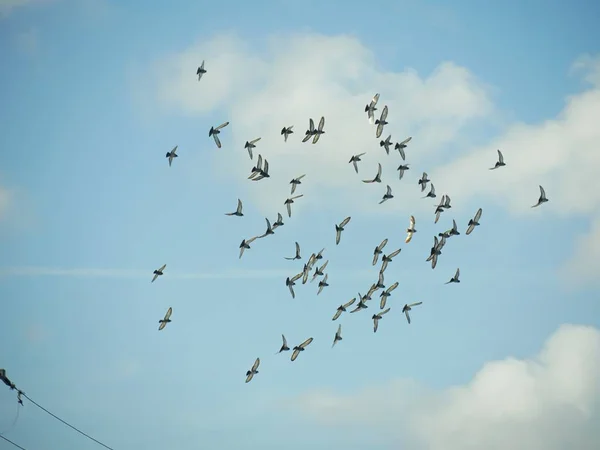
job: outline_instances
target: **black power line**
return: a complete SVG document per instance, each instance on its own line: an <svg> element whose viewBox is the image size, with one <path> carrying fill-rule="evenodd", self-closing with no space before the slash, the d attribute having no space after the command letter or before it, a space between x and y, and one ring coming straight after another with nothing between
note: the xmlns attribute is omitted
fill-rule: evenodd
<svg viewBox="0 0 600 450"><path fill-rule="evenodd" d="M115 450L89 435L70 424L65 421L48 410L40 405L25 394L25 393L21 392L21 395L31 402L33 404L64 424L76 431L82 435L93 441L109 450Z"/></svg>
<svg viewBox="0 0 600 450"><path fill-rule="evenodd" d="M0 434L0 438L6 441L11 444L17 448L21 450L26 450L25 448L19 445L5 437L1 435Z"/></svg>

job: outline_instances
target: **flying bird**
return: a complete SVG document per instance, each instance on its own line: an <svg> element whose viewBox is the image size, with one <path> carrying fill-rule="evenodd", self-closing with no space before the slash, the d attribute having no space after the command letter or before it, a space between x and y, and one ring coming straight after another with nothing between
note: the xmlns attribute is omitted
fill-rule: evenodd
<svg viewBox="0 0 600 450"><path fill-rule="evenodd" d="M200 81L203 75L207 72L204 68L205 64L205 63L204 59L201 64L198 68L197 71L198 81Z"/></svg>
<svg viewBox="0 0 600 450"><path fill-rule="evenodd" d="M376 332L378 328L379 319L380 321L383 317L383 315L387 314L390 310L390 308L388 308L384 310L379 312L379 313L373 315L372 317L374 324L374 332Z"/></svg>
<svg viewBox="0 0 600 450"><path fill-rule="evenodd" d="M317 277L321 276L324 276L325 274L324 270L325 270L327 266L329 261L327 260L321 267L317 267L316 266L315 271L311 280L311 284Z"/></svg>
<svg viewBox="0 0 600 450"><path fill-rule="evenodd" d="M314 340L311 336L310 338L309 338L299 345L294 347L293 352L291 357L291 361L295 361L298 356L300 352L304 351L309 344Z"/></svg>
<svg viewBox="0 0 600 450"><path fill-rule="evenodd" d="M334 347L337 342L342 340L341 331L341 329L342 327L340 323L336 332L332 346L332 348Z"/></svg>
<svg viewBox="0 0 600 450"><path fill-rule="evenodd" d="M176 153L178 146L177 144L171 151L166 153L166 157L168 158L169 166L171 166L173 159L178 157L178 155Z"/></svg>
<svg viewBox="0 0 600 450"><path fill-rule="evenodd" d="M258 157L256 165L251 169L251 173L248 179L252 179L261 174L262 170L263 160L262 155L259 154Z"/></svg>
<svg viewBox="0 0 600 450"><path fill-rule="evenodd" d="M444 284L455 283L460 283L459 277L460 275L460 270L461 269L457 268L455 275L447 282Z"/></svg>
<svg viewBox="0 0 600 450"><path fill-rule="evenodd" d="M342 313L347 311L347 308L354 304L356 300L356 298L352 298L349 302L346 303L341 305L336 309L336 313L334 315L332 319L332 321L334 321L338 319Z"/></svg>
<svg viewBox="0 0 600 450"><path fill-rule="evenodd" d="M412 137L409 137L402 142L396 143L394 148L398 151L403 161L404 159L405 161L405 153L404 149L406 148L408 143L411 141Z"/></svg>
<svg viewBox="0 0 600 450"><path fill-rule="evenodd" d="M388 184L386 192L379 203L380 204L394 197L392 193L392 190L390 186Z"/></svg>
<svg viewBox="0 0 600 450"><path fill-rule="evenodd" d="M532 208L537 207L546 202L548 202L544 188L540 185L539 187L540 191L540 196L538 201L537 204L533 205Z"/></svg>
<svg viewBox="0 0 600 450"><path fill-rule="evenodd" d="M366 297L370 300L371 298L371 294L375 292L378 289L383 289L385 288L384 279L384 272L380 271L378 275L378 279L377 283L374 284L365 297Z"/></svg>
<svg viewBox="0 0 600 450"><path fill-rule="evenodd" d="M503 155L499 149L497 150L498 156L498 161L494 164L496 165L488 170L494 170L500 167L502 167L506 165L504 162L504 158Z"/></svg>
<svg viewBox="0 0 600 450"><path fill-rule="evenodd" d="M479 221L482 214L482 210L480 207L472 220L471 218L468 223L468 227L465 234L470 235L476 226L480 226Z"/></svg>
<svg viewBox="0 0 600 450"><path fill-rule="evenodd" d="M388 240L386 237L375 249L374 248L372 265L375 266L378 261L379 254L383 254L382 253L383 248L387 245Z"/></svg>
<svg viewBox="0 0 600 450"><path fill-rule="evenodd" d="M415 219L411 214L409 222L409 226L406 231L407 233L406 240L405 238L405 243L409 243L411 240L413 236L413 234L417 232L415 228Z"/></svg>
<svg viewBox="0 0 600 450"><path fill-rule="evenodd" d="M352 163L356 172L357 173L358 173L358 169L357 162L359 162L362 160L359 158L367 153L364 153L364 152L357 155L353 155L350 160L349 163Z"/></svg>
<svg viewBox="0 0 600 450"><path fill-rule="evenodd" d="M249 178L253 181L259 181L265 178L269 178L270 177L269 170L269 164L268 162L265 158L263 161L262 169L260 164L257 164L257 167L253 168L253 172Z"/></svg>
<svg viewBox="0 0 600 450"><path fill-rule="evenodd" d="M315 131L312 143L316 144L320 137L320 135L325 134L325 130L324 132L323 129L325 122L325 118L323 117L322 116L319 122L318 127Z"/></svg>
<svg viewBox="0 0 600 450"><path fill-rule="evenodd" d="M391 135L389 135L385 140L381 140L380 143L380 147L384 147L385 150L387 155L389 155L390 146L392 145L391 139Z"/></svg>
<svg viewBox="0 0 600 450"><path fill-rule="evenodd" d="M365 183L375 183L373 182L381 183L381 178L382 168L380 163L378 163L378 168L377 175L371 180L361 180Z"/></svg>
<svg viewBox="0 0 600 450"><path fill-rule="evenodd" d="M246 141L244 148L246 148L248 151L250 158L251 159L253 159L253 150L256 146L255 144L262 139L259 137L251 141Z"/></svg>
<svg viewBox="0 0 600 450"><path fill-rule="evenodd" d="M388 255L383 254L382 259L382 266L380 270L382 272L384 272L387 267L389 262L391 262L394 257L398 255L401 251L401 249L399 248L393 252Z"/></svg>
<svg viewBox="0 0 600 450"><path fill-rule="evenodd" d="M309 129L305 131L305 136L302 141L303 143L307 142L310 138L315 136L316 134L316 130L314 125L314 121L311 117L309 120Z"/></svg>
<svg viewBox="0 0 600 450"><path fill-rule="evenodd" d="M277 353L278 354L285 351L289 351L290 349L287 343L287 341L284 335L282 333L282 341L283 341L282 345L280 349Z"/></svg>
<svg viewBox="0 0 600 450"><path fill-rule="evenodd" d="M277 219L273 224L273 229L275 229L280 226L283 226L284 224L282 216L280 213L277 213Z"/></svg>
<svg viewBox="0 0 600 450"><path fill-rule="evenodd" d="M253 379L254 375L259 373L257 369L258 369L260 362L260 358L256 358L255 362L250 370L246 372L246 383L250 382Z"/></svg>
<svg viewBox="0 0 600 450"><path fill-rule="evenodd" d="M287 141L289 135L294 133L292 129L293 129L293 125L288 127L283 127L280 134L284 136L284 142L288 142Z"/></svg>
<svg viewBox="0 0 600 450"><path fill-rule="evenodd" d="M301 272L290 279L288 276L286 279L286 285L288 288L291 294L293 299L295 299L295 293L293 289L294 284L295 286L295 281L296 281L301 278L304 274L304 272Z"/></svg>
<svg viewBox="0 0 600 450"><path fill-rule="evenodd" d="M238 198L237 208L235 212L229 213L225 213L225 215L232 216L238 216L240 217L244 215L242 211L243 205L242 206L242 201L239 199Z"/></svg>
<svg viewBox="0 0 600 450"><path fill-rule="evenodd" d="M366 300L359 294L358 293L359 302L357 305L350 313L354 313L363 309L367 309L368 307L365 302Z"/></svg>
<svg viewBox="0 0 600 450"><path fill-rule="evenodd" d="M391 294L393 290L394 290L398 287L399 283L395 282L380 294L380 309L384 309L386 305L387 299Z"/></svg>
<svg viewBox="0 0 600 450"><path fill-rule="evenodd" d="M438 222L441 215L441 213L443 213L445 209L444 208L446 197L444 194L441 199L439 204L437 205L434 213L436 216L434 222L434 224Z"/></svg>
<svg viewBox="0 0 600 450"><path fill-rule="evenodd" d="M442 207L445 209L450 209L451 207L451 199L449 195L444 195L445 199Z"/></svg>
<svg viewBox="0 0 600 450"><path fill-rule="evenodd" d="M422 197L423 198L434 198L436 197L435 188L433 184L431 183L430 187L430 191L428 192L426 196Z"/></svg>
<svg viewBox="0 0 600 450"><path fill-rule="evenodd" d="M335 225L336 233L336 245L338 245L340 241L341 237L341 232L344 231L344 227L350 222L351 218L352 217L348 216L338 225L337 224Z"/></svg>
<svg viewBox="0 0 600 450"><path fill-rule="evenodd" d="M296 252L294 257L285 257L286 260L297 260L301 259L300 250L300 246L298 242L295 242L295 244Z"/></svg>
<svg viewBox="0 0 600 450"><path fill-rule="evenodd" d="M239 258L240 260L244 252L244 250L249 249L250 249L250 244L255 240L258 238L258 235L247 240L245 239L243 239L239 247L240 249Z"/></svg>
<svg viewBox="0 0 600 450"><path fill-rule="evenodd" d="M267 224L267 228L264 234L256 237L259 238L263 238L267 236L275 234L269 220L266 217L265 219Z"/></svg>
<svg viewBox="0 0 600 450"><path fill-rule="evenodd" d="M322 255L325 249L326 248L322 248L315 256L314 259L317 260L323 259L323 257Z"/></svg>
<svg viewBox="0 0 600 450"><path fill-rule="evenodd" d="M327 284L328 274L325 274L324 278L323 279L319 281L317 295L319 295L324 288L325 287L329 286L328 282Z"/></svg>
<svg viewBox="0 0 600 450"><path fill-rule="evenodd" d="M403 178L405 170L409 170L409 164L401 164L397 169L399 172L399 178L400 180Z"/></svg>
<svg viewBox="0 0 600 450"><path fill-rule="evenodd" d="M389 123L386 120L388 113L388 107L386 104L383 109L380 118L375 121L376 126L377 124L376 134L376 138L379 139L380 138L383 131L384 126Z"/></svg>
<svg viewBox="0 0 600 450"><path fill-rule="evenodd" d="M153 271L154 276L151 281L152 282L153 282L160 276L162 276L164 271L166 267L166 264L165 264L159 268Z"/></svg>
<svg viewBox="0 0 600 450"><path fill-rule="evenodd" d="M419 180L418 183L421 187L421 192L425 191L426 185L429 181L430 183L430 181L426 172L423 172L422 176Z"/></svg>
<svg viewBox="0 0 600 450"><path fill-rule="evenodd" d="M291 186L291 194L292 196L295 192L297 185L301 184L301 179L305 177L305 174L291 180L290 182Z"/></svg>
<svg viewBox="0 0 600 450"><path fill-rule="evenodd" d="M172 312L172 307L169 307L163 319L159 320L159 324L160 324L158 329L159 331L163 329L164 329L167 324L167 323L171 322L171 319L170 319Z"/></svg>
<svg viewBox="0 0 600 450"><path fill-rule="evenodd" d="M285 200L284 205L286 206L288 214L288 217L292 218L291 217L292 212L291 211L291 204L293 204L296 199L303 197L303 194L300 194L300 195L289 198Z"/></svg>
<svg viewBox="0 0 600 450"><path fill-rule="evenodd" d="M212 127L209 131L209 137L212 136L218 148L221 148L221 144L220 140L218 136L220 133L222 128L226 127L229 123L228 121L224 123L223 123L217 127Z"/></svg>
<svg viewBox="0 0 600 450"><path fill-rule="evenodd" d="M409 313L412 309L412 307L417 306L422 304L422 302L417 302L415 303L409 304L405 304L402 310L402 311L405 315L409 324L411 323L411 319Z"/></svg>
<svg viewBox="0 0 600 450"><path fill-rule="evenodd" d="M374 110L375 112L377 110L376 106L379 99L380 94L376 93L373 97L370 103L365 106L365 112L367 113L369 122L372 124L374 120Z"/></svg>

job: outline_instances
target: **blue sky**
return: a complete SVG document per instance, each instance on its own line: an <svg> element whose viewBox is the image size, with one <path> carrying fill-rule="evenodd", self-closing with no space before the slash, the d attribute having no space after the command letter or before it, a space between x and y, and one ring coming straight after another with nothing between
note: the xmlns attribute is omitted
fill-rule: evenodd
<svg viewBox="0 0 600 450"><path fill-rule="evenodd" d="M547 449L579 430L578 449L593 448L600 436L586 425L598 417L600 367L588 361L600 359L600 315L597 259L600 253L600 183L597 179L600 100L600 38L595 19L600 11L595 2L506 1L489 8L474 2L379 2L376 8L364 2L329 3L280 1L231 4L230 11L205 2L117 3L104 0L0 1L0 99L0 252L4 257L0 272L2 366L17 385L40 404L113 448L213 447L312 448L471 448L454 435L474 436L470 444L494 448L503 429L516 440L501 443L514 448ZM527 420L510 409L487 433L472 434L477 422L457 424L455 435L441 418L431 421L442 441L402 428L417 416L460 407L454 386L480 400L487 395L479 389L531 383L539 387L533 401L543 413ZM14 427L15 393L0 389L0 433L29 450L59 446L66 450L99 447L26 402ZM365 312L341 316L344 340L330 349L337 325L330 320L336 308L378 279L371 252L383 238L390 238L386 250L403 249L386 271L386 284L401 283L388 302L392 308L374 336L370 317L378 307L376 298ZM412 168L398 181L399 154L384 155L362 110L375 92L381 92L380 108L389 103L388 131L394 142L412 134L406 157ZM294 241L300 242L303 259L325 247L330 286L316 297L317 283L298 287L293 301L283 281L301 270L303 262L283 260L294 253ZM568 364L582 392L566 391L563 401L590 414L560 428L555 422L558 400L542 397L554 376ZM266 216L273 222L289 193L288 180L305 172L292 218L238 259L239 241L264 232ZM439 195L451 195L454 207L433 224L434 201L423 200L416 181L423 170L429 173ZM261 136L255 152L270 160L272 178L254 184L246 179L253 164L243 148L244 141ZM449 228L454 217L463 235L449 240L435 271L425 262L434 234ZM326 115L326 132L317 145L298 144L309 118ZM276 355L283 332L293 346L312 335L314 343L292 364L288 354ZM529 378L510 372L511 359L535 358L545 348ZM522 437L548 423L564 434L547 443ZM346 417L350 413L367 424L349 430L323 417ZM228 120L219 151L208 136L209 128ZM466 223L480 206L484 210L480 227L465 237ZM400 311L403 304L422 300L409 327ZM406 400L408 386L432 400L418 408ZM410 244L403 243L409 215L416 215L418 232ZM353 218L336 248L334 225L350 214ZM377 161L384 166L383 184L359 183L375 174ZM244 374L258 356L261 372L246 386ZM351 155L366 151L357 176L347 162ZM503 150L508 166L492 173L497 147ZM539 183L545 186L550 202L535 210ZM172 323L158 333L158 320L173 306ZM224 216L235 209L237 197L244 202L244 218ZM293 123L295 133L285 145L278 130ZM393 187L395 199L378 206L387 183ZM392 418L370 423L364 411L376 411ZM164 154L177 144L179 156L170 168ZM208 72L198 84L194 71L204 58ZM152 271L166 262L166 274L151 285ZM461 285L443 285L460 266Z"/></svg>

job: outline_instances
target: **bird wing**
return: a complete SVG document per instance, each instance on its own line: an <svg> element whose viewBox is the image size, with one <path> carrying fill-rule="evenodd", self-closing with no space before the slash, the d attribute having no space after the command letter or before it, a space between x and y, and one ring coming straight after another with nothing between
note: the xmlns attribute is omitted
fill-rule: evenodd
<svg viewBox="0 0 600 450"><path fill-rule="evenodd" d="M352 298L350 301L343 305L344 308L347 308L355 303L356 299L357 298Z"/></svg>
<svg viewBox="0 0 600 450"><path fill-rule="evenodd" d="M300 247L298 242L295 242L296 252L296 256L300 257Z"/></svg>
<svg viewBox="0 0 600 450"><path fill-rule="evenodd" d="M474 222L479 222L480 217L481 219L482 212L482 208L479 208L474 218Z"/></svg>
<svg viewBox="0 0 600 450"><path fill-rule="evenodd" d="M541 198L546 198L546 194L544 189L540 184L539 189L540 187Z"/></svg>
<svg viewBox="0 0 600 450"><path fill-rule="evenodd" d="M413 215L411 215L409 221L409 227L413 230L416 223L416 221Z"/></svg>
<svg viewBox="0 0 600 450"><path fill-rule="evenodd" d="M298 346L301 348L305 348L313 341L313 337L309 337L311 338L306 339L303 343Z"/></svg>
<svg viewBox="0 0 600 450"><path fill-rule="evenodd" d="M312 118L310 118L309 121L309 129L312 134L315 130L314 122Z"/></svg>
<svg viewBox="0 0 600 450"><path fill-rule="evenodd" d="M420 302L416 302L408 305L410 307L421 305L423 303L421 300Z"/></svg>
<svg viewBox="0 0 600 450"><path fill-rule="evenodd" d="M165 315L163 320L165 320L166 321L170 319L172 312L172 307L169 307Z"/></svg>
<svg viewBox="0 0 600 450"><path fill-rule="evenodd" d="M383 126L385 126L381 123L380 122L377 126L376 133L376 138L380 138L381 135L383 131Z"/></svg>
<svg viewBox="0 0 600 450"><path fill-rule="evenodd" d="M337 320L340 316L342 312L342 310L341 309L337 309L336 312L333 317L332 320L333 321Z"/></svg>
<svg viewBox="0 0 600 450"><path fill-rule="evenodd" d="M380 178L382 173L382 167L380 163L378 163L378 167L377 176L376 178Z"/></svg>
<svg viewBox="0 0 600 450"><path fill-rule="evenodd" d="M382 110L380 121L385 121L388 115L388 105L384 106L383 111Z"/></svg>
<svg viewBox="0 0 600 450"><path fill-rule="evenodd" d="M467 229L465 234L469 236L475 227L475 225L474 224L470 224Z"/></svg>
<svg viewBox="0 0 600 450"><path fill-rule="evenodd" d="M378 313L378 314L380 317L384 315L390 311L390 308L389 308L385 309L385 310Z"/></svg>
<svg viewBox="0 0 600 450"><path fill-rule="evenodd" d="M392 285L387 288L386 292L389 294L398 287L399 283L400 282L394 282Z"/></svg>
<svg viewBox="0 0 600 450"><path fill-rule="evenodd" d="M253 372L257 370L260 364L260 358L256 358L256 359L253 365L251 370L253 371Z"/></svg>
<svg viewBox="0 0 600 450"><path fill-rule="evenodd" d="M165 328L167 322L163 321L161 321L158 329L159 331Z"/></svg>
<svg viewBox="0 0 600 450"><path fill-rule="evenodd" d="M249 144L253 145L254 144L261 140L261 137L259 137L249 142Z"/></svg>
<svg viewBox="0 0 600 450"><path fill-rule="evenodd" d="M319 123L318 127L318 131L323 131L324 126L325 122L325 120L324 116L322 116Z"/></svg>
<svg viewBox="0 0 600 450"><path fill-rule="evenodd" d="M388 184L386 188L387 190L386 195L388 196L392 195L392 190L390 186Z"/></svg>
<svg viewBox="0 0 600 450"><path fill-rule="evenodd" d="M265 158L264 161L264 165L263 172L266 174L268 174L269 169L269 165L267 160Z"/></svg>
<svg viewBox="0 0 600 450"><path fill-rule="evenodd" d="M460 275L460 270L458 267L455 274L455 278L457 281Z"/></svg>
<svg viewBox="0 0 600 450"><path fill-rule="evenodd" d="M219 138L217 134L214 134L212 135L215 142L218 148L221 148L221 143Z"/></svg>
<svg viewBox="0 0 600 450"><path fill-rule="evenodd" d="M411 241L413 234L412 232L408 232L405 240L405 243L409 243Z"/></svg>
<svg viewBox="0 0 600 450"><path fill-rule="evenodd" d="M228 121L223 123L222 124L215 128L215 130L219 130L225 127L230 123Z"/></svg>
<svg viewBox="0 0 600 450"><path fill-rule="evenodd" d="M406 157L405 152L403 148L401 147L399 147L398 150L400 155L403 161L404 159L405 161Z"/></svg>
<svg viewBox="0 0 600 450"><path fill-rule="evenodd" d="M287 341L284 335L282 333L282 338L284 348L285 347L287 347Z"/></svg>
<svg viewBox="0 0 600 450"><path fill-rule="evenodd" d="M165 264L158 269L159 272L163 272L165 269L167 265Z"/></svg>
<svg viewBox="0 0 600 450"><path fill-rule="evenodd" d="M412 137L408 137L408 138L401 142L399 145L401 145L401 146L406 144L411 141Z"/></svg>
<svg viewBox="0 0 600 450"><path fill-rule="evenodd" d="M410 314L409 316L409 312L410 311L406 310L404 312L409 325L411 323Z"/></svg>
<svg viewBox="0 0 600 450"><path fill-rule="evenodd" d="M243 205L241 200L239 198L238 201L237 212L240 213L242 212Z"/></svg>
<svg viewBox="0 0 600 450"><path fill-rule="evenodd" d="M372 108L373 107L377 105L380 95L381 94L377 93L373 96L371 103Z"/></svg>
<svg viewBox="0 0 600 450"><path fill-rule="evenodd" d="M341 237L341 229L336 227L336 245L338 245L340 241Z"/></svg>
<svg viewBox="0 0 600 450"><path fill-rule="evenodd" d="M350 222L351 218L349 215L348 217L347 217L341 222L340 227L341 228L342 228Z"/></svg>
<svg viewBox="0 0 600 450"><path fill-rule="evenodd" d="M497 150L499 161L500 163L504 163L504 158L502 153L499 149Z"/></svg>
<svg viewBox="0 0 600 450"><path fill-rule="evenodd" d="M401 251L401 249L397 249L397 250L393 252L388 255L388 258L393 258L398 255Z"/></svg>
<svg viewBox="0 0 600 450"><path fill-rule="evenodd" d="M291 279L290 281L294 282L300 279L304 274L304 272L300 272L300 273L296 275L292 278Z"/></svg>
<svg viewBox="0 0 600 450"><path fill-rule="evenodd" d="M291 361L295 361L298 356L300 352L298 349L294 349L294 350L291 356Z"/></svg>
<svg viewBox="0 0 600 450"><path fill-rule="evenodd" d="M247 374L247 377L245 382L247 383L251 381L254 375L255 374L251 371L250 370Z"/></svg>

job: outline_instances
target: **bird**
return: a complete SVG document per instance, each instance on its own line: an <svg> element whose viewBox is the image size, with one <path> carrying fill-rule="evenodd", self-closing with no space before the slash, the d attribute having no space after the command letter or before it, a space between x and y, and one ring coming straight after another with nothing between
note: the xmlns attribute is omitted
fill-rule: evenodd
<svg viewBox="0 0 600 450"><path fill-rule="evenodd" d="M506 165L504 161L504 159L503 155L499 149L497 150L498 156L498 161L494 164L496 165L488 170L494 170L500 167L502 167Z"/></svg>
<svg viewBox="0 0 600 450"><path fill-rule="evenodd" d="M382 272L384 272L387 267L389 262L391 262L394 257L398 255L401 251L401 249L398 249L388 255L383 254L382 259L382 266L380 270Z"/></svg>
<svg viewBox="0 0 600 450"><path fill-rule="evenodd" d="M394 197L392 193L392 190L390 186L388 185L387 184L386 192L379 203L380 204Z"/></svg>
<svg viewBox="0 0 600 450"><path fill-rule="evenodd" d="M251 173L248 179L252 179L259 175L262 171L263 160L262 155L259 154L258 157L256 165L251 169Z"/></svg>
<svg viewBox="0 0 600 450"><path fill-rule="evenodd" d="M236 216L240 217L244 215L242 211L243 205L242 206L242 201L239 199L238 198L237 208L235 212L229 213L225 213L225 215L232 216Z"/></svg>
<svg viewBox="0 0 600 450"><path fill-rule="evenodd" d="M332 319L332 321L334 321L338 319L342 313L347 311L347 308L354 304L356 300L356 298L352 298L351 300L346 303L341 305L336 309L336 313L334 315Z"/></svg>
<svg viewBox="0 0 600 450"><path fill-rule="evenodd" d="M389 123L386 120L388 113L388 107L386 104L383 109L380 118L375 121L376 126L377 124L376 133L376 138L378 139L380 138L383 131L384 126Z"/></svg>
<svg viewBox="0 0 600 450"><path fill-rule="evenodd" d="M203 75L203 74L207 72L204 68L205 64L205 63L204 59L201 64L198 68L197 71L198 81L200 81Z"/></svg>
<svg viewBox="0 0 600 450"><path fill-rule="evenodd" d="M277 219L273 224L273 229L275 229L280 226L283 226L284 224L282 216L280 213L277 213Z"/></svg>
<svg viewBox="0 0 600 450"><path fill-rule="evenodd" d="M405 243L409 243L411 240L413 236L413 234L417 232L415 228L415 219L411 214L409 222L409 226L406 231L407 233L406 240L405 238Z"/></svg>
<svg viewBox="0 0 600 450"><path fill-rule="evenodd" d="M328 282L327 284L328 274L325 274L324 278L323 279L319 281L317 295L319 295L324 288L325 287L329 286Z"/></svg>
<svg viewBox="0 0 600 450"><path fill-rule="evenodd" d="M335 225L336 233L336 245L338 245L340 241L341 237L341 232L344 231L344 227L350 222L351 218L352 217L348 216L338 225L337 224Z"/></svg>
<svg viewBox="0 0 600 450"><path fill-rule="evenodd" d="M355 155L353 155L350 160L349 163L352 163L357 174L358 174L358 169L357 162L359 162L361 161L360 157L366 154L365 152Z"/></svg>
<svg viewBox="0 0 600 450"><path fill-rule="evenodd" d="M255 144L262 139L259 137L251 141L246 141L244 148L246 148L248 151L250 158L251 159L253 159L253 150L256 146Z"/></svg>
<svg viewBox="0 0 600 450"><path fill-rule="evenodd" d="M239 258L240 260L244 252L244 250L249 249L250 249L250 244L255 240L258 238L258 235L247 240L245 239L243 239L239 247L240 249Z"/></svg>
<svg viewBox="0 0 600 450"><path fill-rule="evenodd" d="M399 284L398 282L395 282L380 294L380 309L384 309L387 301L387 299L391 294L391 292L397 288Z"/></svg>
<svg viewBox="0 0 600 450"><path fill-rule="evenodd" d="M460 235L460 232L458 232L456 221L453 218L453 226L449 231L450 236L456 236Z"/></svg>
<svg viewBox="0 0 600 450"><path fill-rule="evenodd" d="M159 324L160 324L158 329L159 331L163 329L164 329L167 324L167 323L171 322L171 319L170 319L172 312L172 307L169 307L163 319L159 320Z"/></svg>
<svg viewBox="0 0 600 450"><path fill-rule="evenodd" d="M378 328L379 319L380 321L383 317L383 315L387 314L390 310L390 308L388 308L384 310L379 312L379 313L374 314L372 317L374 324L374 332L376 332Z"/></svg>
<svg viewBox="0 0 600 450"><path fill-rule="evenodd" d="M288 217L292 218L291 217L292 212L291 211L291 204L293 204L296 199L303 197L303 194L300 194L300 195L289 198L285 200L284 205L286 206L288 214Z"/></svg>
<svg viewBox="0 0 600 450"><path fill-rule="evenodd" d="M470 235L476 226L479 226L479 220L482 214L482 210L480 207L472 220L471 218L468 223L468 227L465 234Z"/></svg>
<svg viewBox="0 0 600 450"><path fill-rule="evenodd" d="M403 178L405 170L409 170L409 164L401 164L397 169L399 172L399 178L400 180Z"/></svg>
<svg viewBox="0 0 600 450"><path fill-rule="evenodd" d="M282 333L282 341L283 341L282 345L280 349L277 353L278 354L285 351L289 351L290 349L287 343L287 341L284 335Z"/></svg>
<svg viewBox="0 0 600 450"><path fill-rule="evenodd" d="M292 129L293 129L293 125L288 127L283 127L280 134L284 136L284 142L288 142L287 141L289 135L294 133Z"/></svg>
<svg viewBox="0 0 600 450"><path fill-rule="evenodd" d="M422 302L417 302L415 303L409 304L405 304L402 310L402 311L405 315L409 324L411 323L411 319L409 313L412 309L412 307L417 306L422 304Z"/></svg>
<svg viewBox="0 0 600 450"><path fill-rule="evenodd" d="M168 159L169 166L171 166L173 159L178 157L178 155L176 153L178 146L177 144L171 151L166 153L166 156Z"/></svg>
<svg viewBox="0 0 600 450"><path fill-rule="evenodd" d="M546 202L548 202L544 188L540 185L539 187L540 191L540 196L538 201L537 204L533 205L532 208L537 207Z"/></svg>
<svg viewBox="0 0 600 450"><path fill-rule="evenodd" d="M311 137L315 136L316 132L315 125L314 127L314 122L312 118L310 118L309 121L309 129L305 131L305 136L302 141L304 143L308 141Z"/></svg>
<svg viewBox="0 0 600 450"><path fill-rule="evenodd" d="M434 222L435 223L437 223L438 222L441 215L441 213L443 213L445 209L444 210L445 199L445 195L443 195L441 199L439 204L436 207L435 212L434 212L436 216Z"/></svg>
<svg viewBox="0 0 600 450"><path fill-rule="evenodd" d="M340 323L336 332L332 346L332 348L334 347L337 342L342 340L341 331L342 327Z"/></svg>
<svg viewBox="0 0 600 450"><path fill-rule="evenodd" d="M325 122L325 118L321 116L317 129L315 130L313 139L312 144L316 144L320 137L320 135L325 134L325 130L324 132L323 129Z"/></svg>
<svg viewBox="0 0 600 450"><path fill-rule="evenodd" d="M324 276L325 274L324 270L325 270L328 264L329 260L327 260L321 267L317 267L316 266L315 271L311 280L311 284L317 277L321 276Z"/></svg>
<svg viewBox="0 0 600 450"><path fill-rule="evenodd" d="M314 259L317 260L323 259L323 257L322 255L325 249L326 248L322 248L315 256Z"/></svg>
<svg viewBox="0 0 600 450"><path fill-rule="evenodd" d="M375 266L378 261L378 258L386 244L387 244L388 240L386 237L374 250L373 254L373 258L372 265Z"/></svg>
<svg viewBox="0 0 600 450"><path fill-rule="evenodd" d="M382 168L380 163L378 163L378 168L377 175L371 180L361 180L365 183L375 183L373 182L381 183L381 178Z"/></svg>
<svg viewBox="0 0 600 450"><path fill-rule="evenodd" d="M246 383L250 382L253 379L254 375L259 373L257 369L258 369L260 362L260 358L256 358L255 362L250 370L246 372Z"/></svg>
<svg viewBox="0 0 600 450"><path fill-rule="evenodd" d="M426 196L422 197L423 198L434 198L436 197L435 188L433 184L431 183L430 187L430 191L428 192Z"/></svg>
<svg viewBox="0 0 600 450"><path fill-rule="evenodd" d="M426 172L423 172L422 176L419 180L418 183L421 187L421 192L425 191L426 185L429 181L430 183L430 181Z"/></svg>
<svg viewBox="0 0 600 450"><path fill-rule="evenodd" d="M300 246L298 242L295 242L296 252L294 257L283 257L287 260L296 260L301 259L300 250Z"/></svg>
<svg viewBox="0 0 600 450"><path fill-rule="evenodd" d="M359 298L359 302L357 305L350 313L354 313L361 310L362 309L366 309L369 307L365 304L365 300L359 293L358 298Z"/></svg>
<svg viewBox="0 0 600 450"><path fill-rule="evenodd" d="M304 342L299 345L294 347L293 352L291 357L291 361L295 361L298 356L300 352L304 351L309 344L313 341L312 337L308 338Z"/></svg>
<svg viewBox="0 0 600 450"><path fill-rule="evenodd" d="M450 196L446 194L445 196L444 194L445 199L443 203L443 205L440 205L445 209L450 209L451 207L451 200Z"/></svg>
<svg viewBox="0 0 600 450"><path fill-rule="evenodd" d="M275 234L269 220L266 217L265 219L267 224L267 228L264 234L257 236L257 238L263 238L267 236Z"/></svg>
<svg viewBox="0 0 600 450"><path fill-rule="evenodd" d="M263 161L262 169L260 164L258 164L256 168L253 168L253 172L249 178L253 181L259 181L265 178L270 178L269 169L269 164L268 162L265 158Z"/></svg>
<svg viewBox="0 0 600 450"><path fill-rule="evenodd" d="M226 127L229 123L228 121L223 123L217 127L212 127L209 131L209 137L212 136L218 148L221 148L221 144L220 140L218 136L220 133L222 128Z"/></svg>
<svg viewBox="0 0 600 450"><path fill-rule="evenodd" d="M291 194L292 196L295 192L297 185L301 184L301 182L300 180L305 177L305 174L295 178L290 181L291 187Z"/></svg>
<svg viewBox="0 0 600 450"><path fill-rule="evenodd" d="M402 142L396 143L394 148L398 151L403 161L404 159L405 161L405 153L404 149L406 148L408 143L411 141L412 137L409 137Z"/></svg>
<svg viewBox="0 0 600 450"><path fill-rule="evenodd" d="M371 294L375 292L375 290L379 289L383 289L385 288L384 279L384 272L380 271L378 275L378 280L377 282L373 284L372 289L370 289L366 296L369 299L371 299Z"/></svg>
<svg viewBox="0 0 600 450"><path fill-rule="evenodd" d="M292 287L296 284L294 283L303 276L304 272L301 272L290 279L288 276L286 279L286 285L288 288L291 294L293 299L295 299L295 293Z"/></svg>
<svg viewBox="0 0 600 450"><path fill-rule="evenodd" d="M457 268L455 275L447 282L444 284L455 283L460 283L459 277L460 275L460 270L461 269Z"/></svg>
<svg viewBox="0 0 600 450"><path fill-rule="evenodd" d="M152 282L153 282L160 276L162 276L164 271L166 267L166 264L165 264L159 268L153 271L154 276L151 281Z"/></svg>
<svg viewBox="0 0 600 450"><path fill-rule="evenodd" d="M380 147L384 147L385 150L387 155L389 155L390 146L392 145L391 139L391 135L389 135L385 140L381 140L380 143Z"/></svg>
<svg viewBox="0 0 600 450"><path fill-rule="evenodd" d="M374 116L374 111L378 110L377 109L376 106L379 99L380 94L376 93L373 97L370 103L365 106L365 112L367 113L369 122L373 124Z"/></svg>

